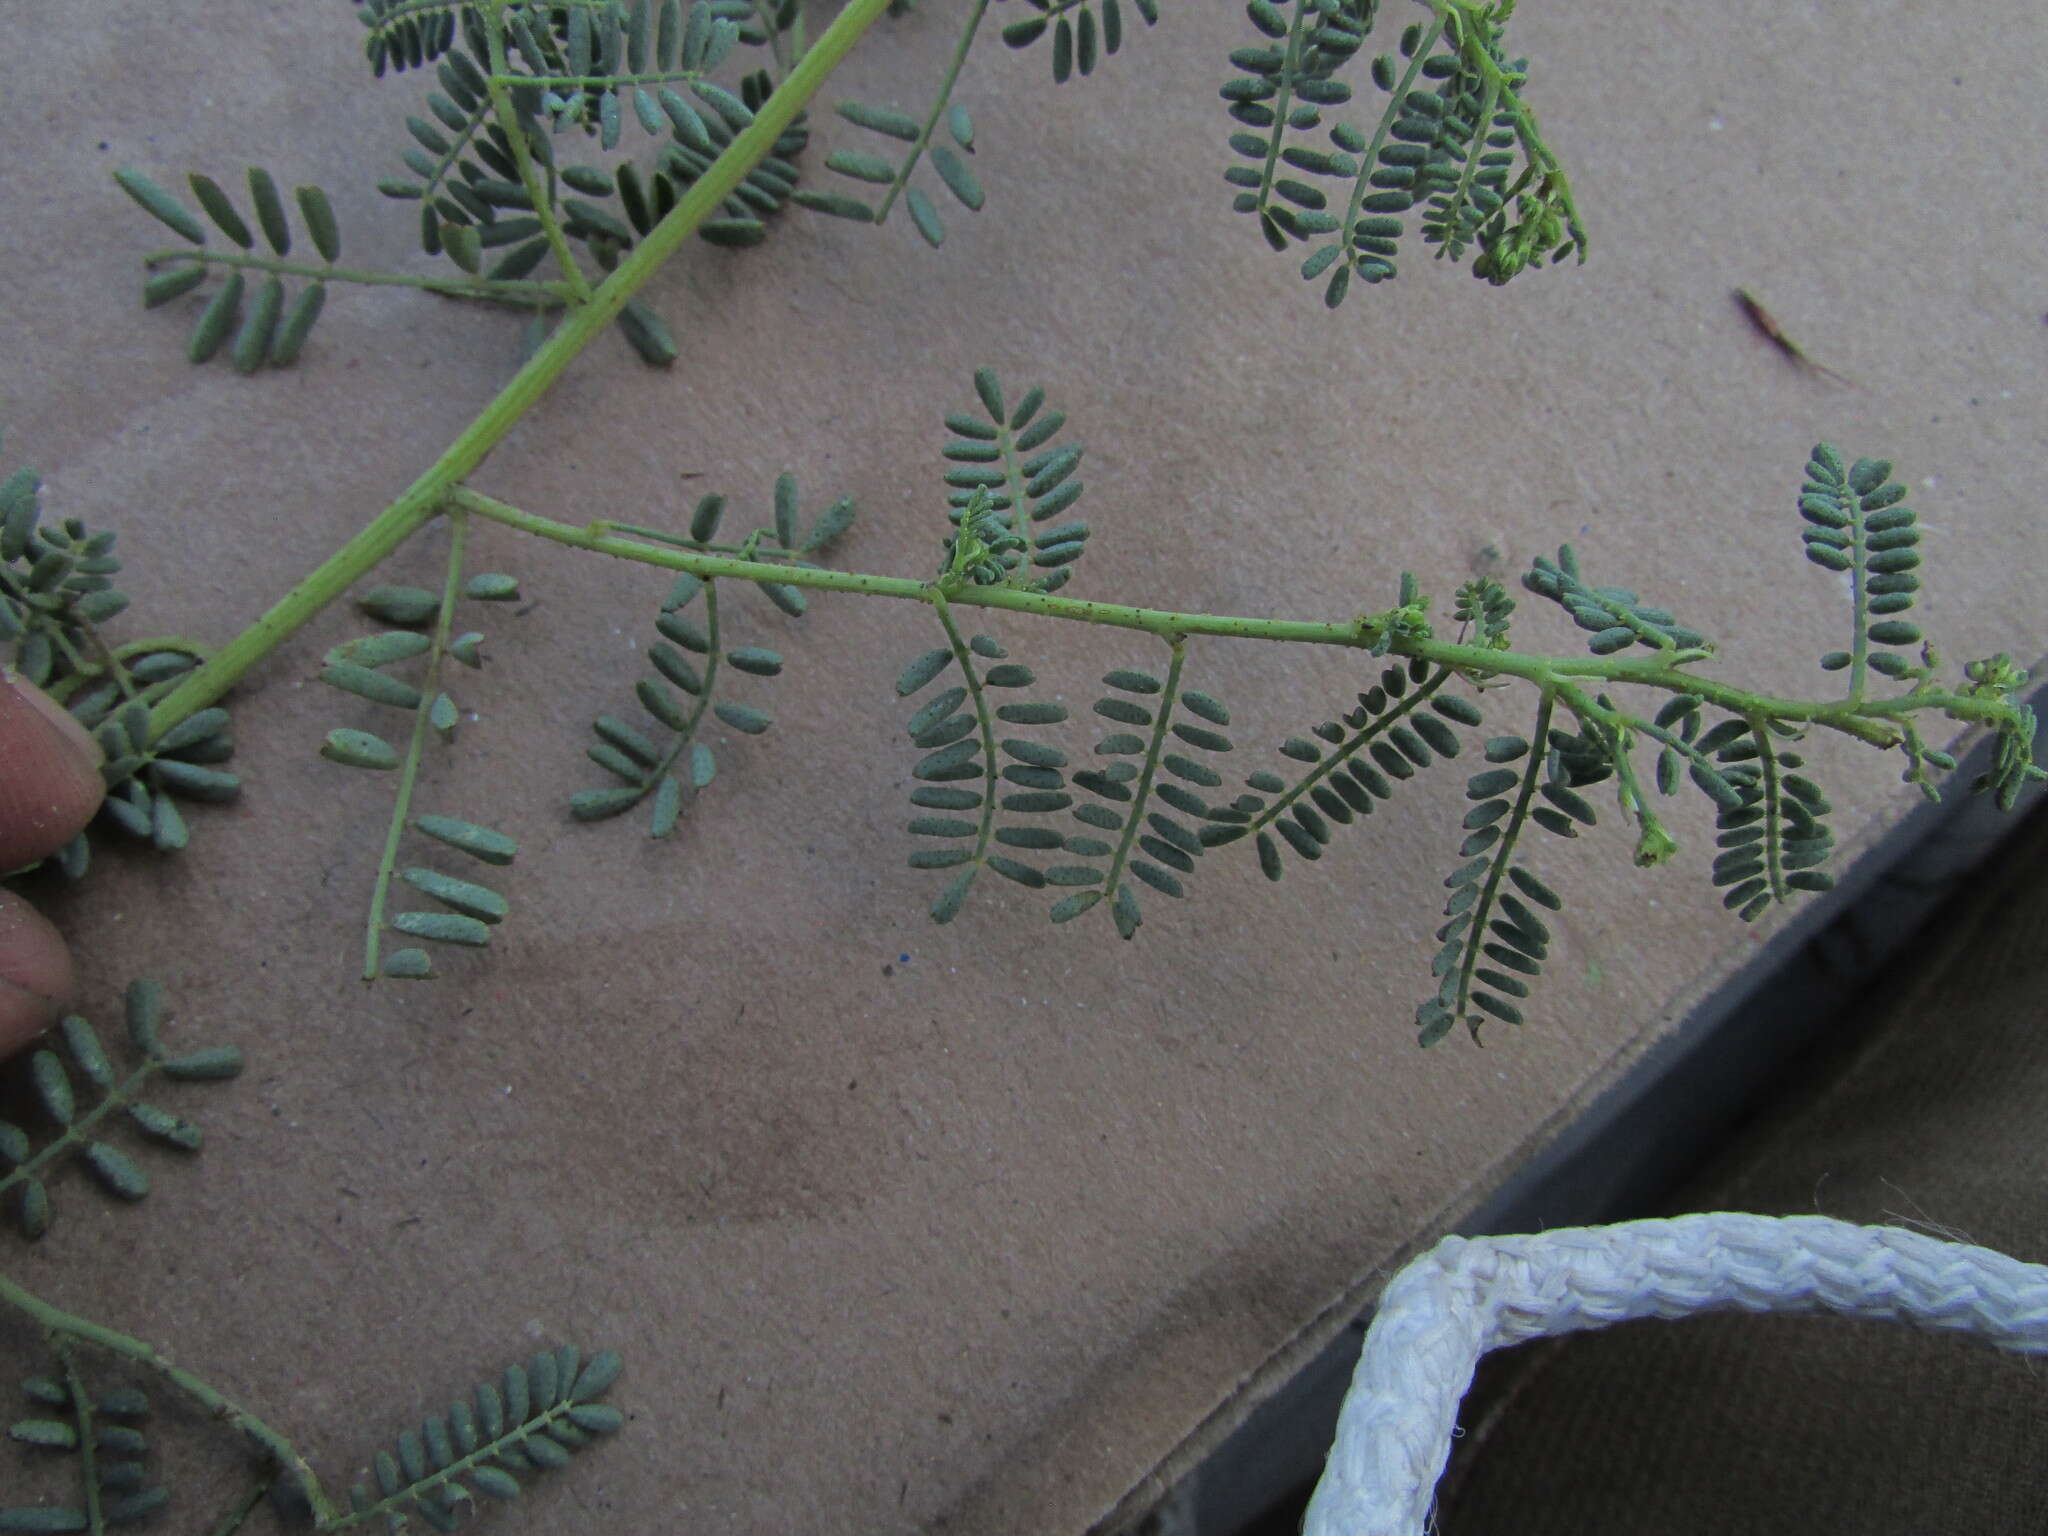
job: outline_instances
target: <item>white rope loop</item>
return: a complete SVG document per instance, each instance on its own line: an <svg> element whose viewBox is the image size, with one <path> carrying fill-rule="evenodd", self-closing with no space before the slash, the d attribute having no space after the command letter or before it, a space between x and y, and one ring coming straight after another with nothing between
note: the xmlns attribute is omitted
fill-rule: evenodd
<svg viewBox="0 0 2048 1536"><path fill-rule="evenodd" d="M1714 1213L1507 1237L1447 1238L1396 1275L1383 1294L1342 1409L1332 1450L1307 1512L1303 1536L1421 1536L1459 1407L1481 1353L1498 1346L1641 1318L1678 1318L1713 1309L1793 1312L1824 1311L1968 1332L2007 1350L2048 1354L2048 1268L1900 1228L1859 1226L1826 1218Z"/></svg>

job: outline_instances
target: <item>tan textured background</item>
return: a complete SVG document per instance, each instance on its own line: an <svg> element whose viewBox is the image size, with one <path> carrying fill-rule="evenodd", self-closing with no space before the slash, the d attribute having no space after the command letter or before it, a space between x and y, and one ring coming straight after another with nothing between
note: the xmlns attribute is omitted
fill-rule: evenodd
<svg viewBox="0 0 2048 1536"><path fill-rule="evenodd" d="M1182 911L1156 899L1139 943L1042 927L1036 897L990 889L947 930L922 918L934 881L902 866L910 751L887 679L931 639L905 606L822 600L800 627L755 604L752 632L791 655L771 736L730 744L717 786L672 843L566 822L589 717L624 703L664 582L485 531L475 561L525 578L524 613L486 612L491 664L462 700L480 716L426 780L421 806L490 818L522 839L503 938L434 988L362 990L350 977L387 791L313 756L326 728L367 719L313 680L321 651L358 627L337 611L289 644L236 695L247 796L172 863L131 860L55 911L76 937L99 1016L133 973L162 977L192 1038L240 1042L252 1071L202 1106L212 1139L199 1169L165 1169L147 1210L115 1210L67 1180L51 1239L6 1261L28 1286L164 1344L292 1431L341 1484L390 1433L540 1341L622 1347L633 1430L498 1528L1048 1532L1088 1527L1287 1350L1313 1342L1395 1253L1433 1234L1752 947L1691 871L1634 879L1619 834L1546 865L1569 900L1547 1000L1529 1029L1418 1056L1410 1028L1461 783L1447 773L1271 894L1248 861L1210 861ZM2043 141L2045 40L2021 8L1743 4L1604 11L1530 4L1514 33L1593 230L1594 263L1496 290L1425 262L1332 318L1227 205L1218 85L1249 30L1233 9L1189 7L1057 93L1042 54L979 53L966 74L992 206L931 254L908 231L795 219L760 253L691 250L652 292L685 342L673 374L645 373L615 338L598 343L477 475L478 487L554 515L668 519L708 485L761 512L778 469L864 508L841 558L861 569L925 572L937 546L938 416L967 405L976 364L1047 384L1074 424L1096 540L1073 592L1217 611L1337 617L1388 604L1403 565L1446 593L1490 542L1514 568L1570 537L1602 579L1640 585L1723 635L1729 673L1792 691L1846 629L1824 577L1798 560L1789 498L1812 440L1895 455L1930 524L1928 626L1952 655L2047 650L2036 590L2048 548L2036 512L2048 330L2025 147ZM6 455L42 469L49 509L121 528L138 628L223 638L359 526L460 430L515 365L518 324L396 290L336 293L299 368L255 381L184 364L181 316L138 310L136 255L157 233L106 180L115 165L236 177L250 160L335 193L350 261L424 268L405 217L367 189L397 165L412 77L371 85L345 6L220 4L200 16L0 9L12 87L0 103ZM1235 707L1244 769L1362 684L1356 661L1209 643L1189 672ZM828 93L913 103L951 44L951 7L933 3L865 45ZM1012 647L1072 700L1143 644L1008 624ZM1890 766L1819 751L1847 838L1872 836L1906 807ZM1734 313L1731 287L1751 287L1854 391L1793 372ZM432 579L432 533L392 563L393 579ZM1576 647L1566 623L1532 614L1525 638Z"/></svg>

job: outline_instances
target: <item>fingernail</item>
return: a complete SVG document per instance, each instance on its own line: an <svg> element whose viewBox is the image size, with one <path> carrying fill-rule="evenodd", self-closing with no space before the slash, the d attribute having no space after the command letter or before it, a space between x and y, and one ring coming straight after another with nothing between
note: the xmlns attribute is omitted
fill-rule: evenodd
<svg viewBox="0 0 2048 1536"><path fill-rule="evenodd" d="M99 743L64 707L40 689L24 679L10 666L0 663L0 682L16 694L47 721L80 767L96 775L104 757Z"/></svg>

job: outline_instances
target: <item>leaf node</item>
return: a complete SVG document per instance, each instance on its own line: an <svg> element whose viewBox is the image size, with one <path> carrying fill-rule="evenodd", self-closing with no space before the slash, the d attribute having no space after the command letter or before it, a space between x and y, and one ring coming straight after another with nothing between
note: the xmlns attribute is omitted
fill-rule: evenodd
<svg viewBox="0 0 2048 1536"><path fill-rule="evenodd" d="M1081 446L1056 442L1067 421L1063 412L1046 409L1046 391L1035 386L1010 403L994 369L978 369L974 380L980 413L952 413L944 421L951 435L942 449L953 534L946 539L944 571L972 585L1005 585L1050 594L1065 585L1086 548L1091 529L1086 522L1060 517L1074 508L1085 488L1075 475L1084 451Z"/></svg>

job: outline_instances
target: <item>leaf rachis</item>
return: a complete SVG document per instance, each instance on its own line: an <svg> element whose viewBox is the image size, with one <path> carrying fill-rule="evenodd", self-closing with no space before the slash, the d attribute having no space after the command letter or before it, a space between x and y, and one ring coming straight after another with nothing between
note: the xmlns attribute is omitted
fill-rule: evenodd
<svg viewBox="0 0 2048 1536"><path fill-rule="evenodd" d="M432 716L432 701L438 696L440 669L451 638L454 605L460 595L462 565L467 533L467 516L458 510L449 512L450 546L424 681L414 713L412 731L402 763L387 833L375 875L365 931L363 980L372 981L378 976L384 913Z"/></svg>

